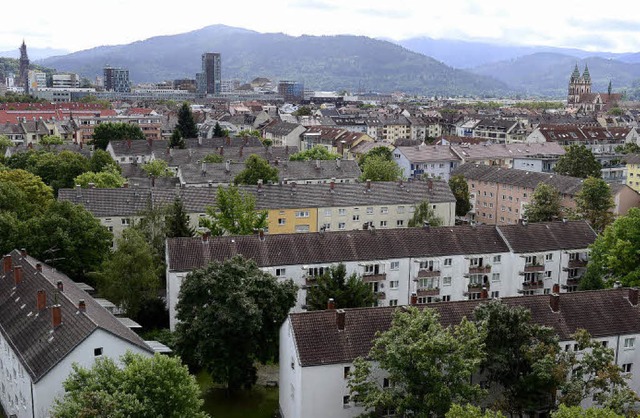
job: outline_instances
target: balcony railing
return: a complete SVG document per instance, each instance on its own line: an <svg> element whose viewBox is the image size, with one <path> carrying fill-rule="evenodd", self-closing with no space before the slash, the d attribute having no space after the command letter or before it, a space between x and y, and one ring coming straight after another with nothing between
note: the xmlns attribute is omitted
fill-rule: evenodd
<svg viewBox="0 0 640 418"><path fill-rule="evenodd" d="M418 288L416 294L417 292L417 296L437 296L441 293L439 288Z"/></svg>
<svg viewBox="0 0 640 418"><path fill-rule="evenodd" d="M377 298L377 299L382 300L386 299L386 295L385 292L376 292L375 294Z"/></svg>
<svg viewBox="0 0 640 418"><path fill-rule="evenodd" d="M368 274L364 274L362 280L365 282L377 282L386 280L386 273L382 273L374 274L370 273Z"/></svg>
<svg viewBox="0 0 640 418"><path fill-rule="evenodd" d="M473 292L479 292L484 288L486 288L488 291L490 287L490 284L488 283L478 284L480 283L469 283L468 286L468 292L472 293Z"/></svg>
<svg viewBox="0 0 640 418"><path fill-rule="evenodd" d="M490 264L485 266L470 266L469 269L469 274L480 274L489 273L491 272L491 268Z"/></svg>
<svg viewBox="0 0 640 418"><path fill-rule="evenodd" d="M579 259L580 260L569 260L568 263L568 268L583 268L587 266L587 262L588 261Z"/></svg>
<svg viewBox="0 0 640 418"><path fill-rule="evenodd" d="M441 275L440 270L432 270L432 271L424 269L420 269L418 273L418 277L422 278L437 277Z"/></svg>
<svg viewBox="0 0 640 418"><path fill-rule="evenodd" d="M544 265L531 264L529 265L525 265L524 270L525 273L530 272L543 272L545 268Z"/></svg>
<svg viewBox="0 0 640 418"><path fill-rule="evenodd" d="M542 280L539 280L535 281L523 282L522 285L523 289L525 290L540 289L544 287L544 281Z"/></svg>

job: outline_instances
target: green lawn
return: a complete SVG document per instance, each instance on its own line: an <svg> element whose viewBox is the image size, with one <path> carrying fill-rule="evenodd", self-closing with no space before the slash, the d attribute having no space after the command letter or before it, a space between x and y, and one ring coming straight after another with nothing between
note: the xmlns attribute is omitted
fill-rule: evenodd
<svg viewBox="0 0 640 418"><path fill-rule="evenodd" d="M255 386L251 391L242 391L231 397L227 397L225 389L218 387L212 383L209 375L206 372L202 371L195 376L203 392L203 397L205 402L204 409L212 418L273 418L278 407L278 388Z"/></svg>

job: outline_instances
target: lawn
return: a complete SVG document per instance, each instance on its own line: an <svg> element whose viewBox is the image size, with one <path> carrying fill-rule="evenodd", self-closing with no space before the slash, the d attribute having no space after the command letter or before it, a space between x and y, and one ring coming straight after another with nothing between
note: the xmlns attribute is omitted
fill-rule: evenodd
<svg viewBox="0 0 640 418"><path fill-rule="evenodd" d="M227 397L225 389L213 384L209 375L205 372L201 370L196 376L198 383L202 390L205 403L203 408L212 418L273 418L278 407L278 388L260 386L256 385L252 390L239 392L231 397Z"/></svg>

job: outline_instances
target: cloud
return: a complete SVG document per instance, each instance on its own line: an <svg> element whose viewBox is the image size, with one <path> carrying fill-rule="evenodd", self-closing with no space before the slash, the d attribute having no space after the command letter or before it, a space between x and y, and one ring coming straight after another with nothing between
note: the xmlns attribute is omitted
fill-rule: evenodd
<svg viewBox="0 0 640 418"><path fill-rule="evenodd" d="M291 7L303 9L319 10L324 11L334 11L340 9L340 5L321 0L294 0L288 5Z"/></svg>
<svg viewBox="0 0 640 418"><path fill-rule="evenodd" d="M566 20L572 26L586 30L593 31L622 32L637 32L640 26L640 22L620 19L605 19L591 20L575 18L570 18Z"/></svg>
<svg viewBox="0 0 640 418"><path fill-rule="evenodd" d="M357 9L356 13L377 18L403 19L409 18L414 14L407 10L394 10L372 9Z"/></svg>

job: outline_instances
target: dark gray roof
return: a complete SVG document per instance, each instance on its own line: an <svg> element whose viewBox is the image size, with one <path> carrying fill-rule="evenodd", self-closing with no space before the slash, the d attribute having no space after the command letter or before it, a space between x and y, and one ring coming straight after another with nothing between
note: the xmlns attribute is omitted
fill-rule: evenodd
<svg viewBox="0 0 640 418"><path fill-rule="evenodd" d="M546 222L544 223L528 223L525 225L501 225L497 227L512 251L516 253L524 253L541 252L560 249L566 250L586 248L594 242L597 236L587 222Z"/></svg>
<svg viewBox="0 0 640 418"><path fill-rule="evenodd" d="M260 147L262 144L258 137L228 137L226 138L203 138L197 139L193 138L185 140L187 148L218 148L223 145L225 148L242 146L249 147Z"/></svg>
<svg viewBox="0 0 640 418"><path fill-rule="evenodd" d="M164 152L168 146L168 140L120 140L118 141L110 141L109 144L117 157L126 156L133 156L146 155L151 156L152 153Z"/></svg>
<svg viewBox="0 0 640 418"><path fill-rule="evenodd" d="M562 342L570 339L570 335L579 329L585 329L595 338L640 333L640 322L639 307L631 304L628 297L629 289L614 289L610 290L563 293L559 296L559 312L553 312L550 307L550 295L522 296L502 298L502 302L511 306L521 306L530 310L533 321L539 324L553 328ZM367 308L345 309L345 325L343 331L338 331L336 324L336 310L326 310L290 314L294 338L302 367L352 362L356 357L367 357L377 332L383 332L389 329L393 312L399 307L380 307L378 308ZM464 316L472 320L474 308L487 300L472 300L429 304L428 307L436 310L444 327L459 324ZM422 304L419 309L428 308Z"/></svg>
<svg viewBox="0 0 640 418"><path fill-rule="evenodd" d="M58 201L69 201L73 203L81 205L97 217L120 216L133 216L143 211L149 207L151 196L150 189L139 187L131 187L127 188L107 189L100 188L90 189L60 189L58 195Z"/></svg>
<svg viewBox="0 0 640 418"><path fill-rule="evenodd" d="M554 186L561 194L574 195L582 188L583 179L555 174L544 173L498 167L472 163L467 163L457 167L452 171L452 175L462 175L468 179L493 183L505 184L533 189L540 183L545 183Z"/></svg>
<svg viewBox="0 0 640 418"><path fill-rule="evenodd" d="M40 151L48 151L56 154L65 151L70 151L84 156L89 159L91 155L91 149L87 146L82 146L72 142L64 142L63 144L46 146L38 144L32 144L31 147L23 143L17 146L8 148L7 151L7 157L16 154L33 150Z"/></svg>
<svg viewBox="0 0 640 418"><path fill-rule="evenodd" d="M11 253L13 266L22 266L23 276L20 284L15 285L14 269L4 274L0 281L0 331L11 346L34 382L38 381L69 354L83 341L97 329L101 329L116 336L149 352L153 353L141 338L123 324L66 276L43 264L43 270L40 274L35 267L38 261L28 256L23 258L18 250ZM62 324L54 329L52 322L51 306L55 304L55 299L61 307ZM46 309L38 312L36 301L38 290L44 290L46 294ZM78 313L78 303L82 298L86 304L86 313ZM64 290L58 293L56 283L62 281Z"/></svg>
<svg viewBox="0 0 640 418"><path fill-rule="evenodd" d="M315 161L283 161L278 165L279 177L284 180L293 181L299 181L336 178L339 179L357 179L362 173L356 161L354 160L343 160L339 161L329 160L319 160Z"/></svg>
<svg viewBox="0 0 640 418"><path fill-rule="evenodd" d="M299 127L302 127L302 125L293 123L285 122L275 122L264 127L264 131L271 134L275 136L284 136L289 135L293 131Z"/></svg>

